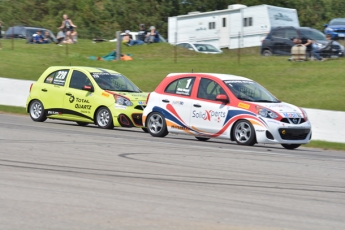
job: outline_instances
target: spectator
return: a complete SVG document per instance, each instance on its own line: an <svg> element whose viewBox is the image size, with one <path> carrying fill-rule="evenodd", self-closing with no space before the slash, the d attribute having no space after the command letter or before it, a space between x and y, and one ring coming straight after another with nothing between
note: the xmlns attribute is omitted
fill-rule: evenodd
<svg viewBox="0 0 345 230"><path fill-rule="evenodd" d="M44 41L46 41L46 43L50 43L55 41L54 40L51 35L50 32L46 30L45 33L43 40Z"/></svg>
<svg viewBox="0 0 345 230"><path fill-rule="evenodd" d="M70 19L69 18L67 14L64 14L63 17L62 25L58 28L61 29L63 29L65 33L65 43L73 43L72 32L73 34L74 28L77 28L77 26L73 24L72 20Z"/></svg>
<svg viewBox="0 0 345 230"><path fill-rule="evenodd" d="M38 44L46 44L47 42L42 35L42 31L40 30L39 29L36 33L36 34L33 35L33 43Z"/></svg>
<svg viewBox="0 0 345 230"><path fill-rule="evenodd" d="M145 42L145 37L147 33L146 29L144 24L140 24L139 26L138 37L137 39L142 41Z"/></svg>
<svg viewBox="0 0 345 230"><path fill-rule="evenodd" d="M61 43L64 41L65 37L65 32L64 34L63 29L60 29L59 33L58 31L56 38L57 36L57 42L61 47Z"/></svg>
<svg viewBox="0 0 345 230"><path fill-rule="evenodd" d="M1 20L0 22L0 38L4 37L2 35L2 26L3 22Z"/></svg>
<svg viewBox="0 0 345 230"><path fill-rule="evenodd" d="M77 36L78 34L76 30L74 30L71 34L72 42L75 43L77 42Z"/></svg>
<svg viewBox="0 0 345 230"><path fill-rule="evenodd" d="M129 42L133 39L131 33L130 35L130 30L126 30L125 33L125 34L122 39L122 43L126 45L129 45Z"/></svg>
<svg viewBox="0 0 345 230"><path fill-rule="evenodd" d="M155 27L153 26L150 27L150 32L148 32L146 36L145 41L147 43L159 42L159 34Z"/></svg>

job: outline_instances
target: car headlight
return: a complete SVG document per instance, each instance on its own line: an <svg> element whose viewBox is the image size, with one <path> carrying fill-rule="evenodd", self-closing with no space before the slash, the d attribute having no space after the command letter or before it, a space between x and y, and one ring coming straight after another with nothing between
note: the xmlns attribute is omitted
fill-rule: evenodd
<svg viewBox="0 0 345 230"><path fill-rule="evenodd" d="M133 104L130 100L124 97L120 96L116 95L118 96L115 96L115 100L116 104L121 105L128 106L132 106Z"/></svg>
<svg viewBox="0 0 345 230"><path fill-rule="evenodd" d="M308 116L306 112L303 108L300 108L302 112L305 119L306 122L308 120Z"/></svg>
<svg viewBox="0 0 345 230"><path fill-rule="evenodd" d="M278 117L278 115L274 112L273 111L266 108L260 106L256 106L257 113L261 116L267 118L269 118L274 119Z"/></svg>
<svg viewBox="0 0 345 230"><path fill-rule="evenodd" d="M331 28L328 28L325 30L330 31L335 31Z"/></svg>
<svg viewBox="0 0 345 230"><path fill-rule="evenodd" d="M326 46L320 43L316 43L316 44L318 47L320 49L325 47Z"/></svg>

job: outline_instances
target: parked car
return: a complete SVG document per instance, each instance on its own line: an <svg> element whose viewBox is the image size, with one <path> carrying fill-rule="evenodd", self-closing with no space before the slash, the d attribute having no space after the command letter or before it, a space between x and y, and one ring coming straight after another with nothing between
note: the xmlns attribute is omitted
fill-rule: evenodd
<svg viewBox="0 0 345 230"><path fill-rule="evenodd" d="M138 40L138 32L132 32L128 33L133 36L131 37L135 40ZM158 37L159 35L159 42L167 42L165 38L159 34ZM117 40L117 38L113 38L115 39L109 40L109 42L116 42ZM125 34L126 33L121 33L121 41L122 39Z"/></svg>
<svg viewBox="0 0 345 230"><path fill-rule="evenodd" d="M43 31L42 32L46 31L50 31L49 32L55 43L57 40L54 34L49 30L44 28L34 27L16 26L15 26L7 29L5 36L5 38L9 39L11 38L15 38L26 39L28 43L29 42L32 40L32 36L39 30ZM44 34L43 32L42 34Z"/></svg>
<svg viewBox="0 0 345 230"><path fill-rule="evenodd" d="M329 23L324 25L325 26L324 33L327 34L331 34L333 40L334 39L345 39L345 18L334 18L336 19L332 19Z"/></svg>
<svg viewBox="0 0 345 230"><path fill-rule="evenodd" d="M97 124L100 128L111 129L115 126L122 127L137 127L145 129L142 124L142 114L146 101L147 93L144 93L128 79L120 73L110 70L92 67L54 66L56 67L49 67L40 77L37 82L33 83L30 88L30 93L26 103L26 109L33 121L44 122L47 118L74 121L79 125L84 126L91 123Z"/></svg>
<svg viewBox="0 0 345 230"><path fill-rule="evenodd" d="M275 144L280 144L287 149L294 149L309 142L312 134L311 125L306 112L302 108L280 101L262 86L248 78L225 74L189 73L169 74L147 98L147 104L143 114L143 125L147 126L149 133L155 137L163 137L170 133L191 135L201 141L206 141L211 138L220 138L234 140L239 144L251 146L256 143Z"/></svg>
<svg viewBox="0 0 345 230"><path fill-rule="evenodd" d="M295 45L292 40L294 38L300 38L304 37L316 41L320 48L324 47L327 43L325 35L321 32L315 29L307 27L276 27L271 29L270 33L267 36L262 42L261 50L261 54L265 56L278 55L291 55L291 48ZM332 47L333 56L337 56L340 57L344 55L344 46L343 46L334 40Z"/></svg>
<svg viewBox="0 0 345 230"><path fill-rule="evenodd" d="M222 50L219 49L210 44L191 43L190 43L178 43L177 46L181 47L186 48L193 51L202 53L206 53L217 54L222 53Z"/></svg>

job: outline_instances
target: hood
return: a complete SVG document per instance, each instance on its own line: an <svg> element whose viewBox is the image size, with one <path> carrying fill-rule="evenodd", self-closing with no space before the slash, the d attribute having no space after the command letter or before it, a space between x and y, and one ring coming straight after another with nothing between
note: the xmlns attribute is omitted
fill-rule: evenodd
<svg viewBox="0 0 345 230"><path fill-rule="evenodd" d="M283 102L279 103L256 103L256 104L267 108L275 112L283 117L288 117L290 118L295 117L296 113L298 117L304 117L302 111L299 107Z"/></svg>

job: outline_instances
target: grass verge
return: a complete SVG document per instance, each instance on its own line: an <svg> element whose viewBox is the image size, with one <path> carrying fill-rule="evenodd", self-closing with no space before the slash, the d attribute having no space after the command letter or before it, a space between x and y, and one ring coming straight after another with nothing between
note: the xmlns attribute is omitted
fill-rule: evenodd
<svg viewBox="0 0 345 230"><path fill-rule="evenodd" d="M174 46L167 44L155 44L129 47L123 46L122 53L129 53L133 55L134 60L125 62L110 62L89 60L86 56L101 56L105 55L115 48L116 44L108 42L100 43L93 43L89 40L80 39L77 44L60 46L52 44L44 45L31 45L22 40L14 40L14 47L13 51L11 40L0 40L3 48L0 52L1 59L0 66L2 77L21 79L36 80L48 66L67 65L92 66L113 69L122 73L129 78L144 91L153 91L159 83L170 72L205 72L226 73L248 77L260 83L281 100L302 107L341 111L345 111L345 96L343 70L345 63L345 58L340 58L323 62L312 61L304 62L289 62L286 56L263 57L259 55L259 47L239 50L241 54L239 59L237 50L224 50L224 53L219 55L202 54L177 47L177 60L175 64L174 53Z"/></svg>
<svg viewBox="0 0 345 230"><path fill-rule="evenodd" d="M318 148L326 150L338 150L345 151L345 143L328 142L324 141L311 141L309 144L305 145L303 145L303 147ZM19 114L27 114L25 108L23 107L8 106L0 105L0 114L4 112L6 113Z"/></svg>
<svg viewBox="0 0 345 230"><path fill-rule="evenodd" d="M8 106L4 105L0 105L0 113L3 112L7 113L22 114L27 114L26 109L24 107Z"/></svg>

